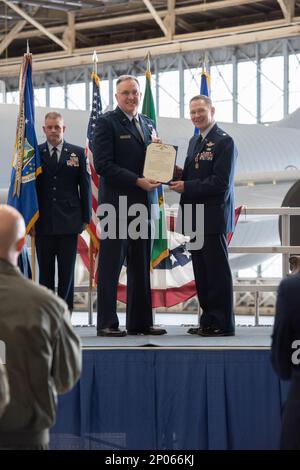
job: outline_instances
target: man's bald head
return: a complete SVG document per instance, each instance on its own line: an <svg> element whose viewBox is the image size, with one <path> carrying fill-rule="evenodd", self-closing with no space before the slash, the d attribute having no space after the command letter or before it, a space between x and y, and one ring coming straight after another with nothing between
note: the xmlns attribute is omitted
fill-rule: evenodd
<svg viewBox="0 0 300 470"><path fill-rule="evenodd" d="M8 261L12 264L17 266L17 260L18 256L22 249L25 241L25 225L24 220L22 216L17 210L10 206L6 205L0 205L0 259L4 259Z"/></svg>

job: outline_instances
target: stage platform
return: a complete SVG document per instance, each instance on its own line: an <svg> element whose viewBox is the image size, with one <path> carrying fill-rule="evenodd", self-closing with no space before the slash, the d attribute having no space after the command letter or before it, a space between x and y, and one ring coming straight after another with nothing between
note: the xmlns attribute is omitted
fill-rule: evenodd
<svg viewBox="0 0 300 470"><path fill-rule="evenodd" d="M167 335L159 336L147 336L141 335L137 336L129 335L120 338L100 337L96 337L96 328L93 326L76 326L75 324L74 328L77 334L81 337L82 343L84 349L89 349L114 348L118 349L123 348L138 348L147 347L170 348L183 348L187 349L191 348L204 349L269 349L271 342L272 326L266 326L257 327L241 326L236 328L236 335L232 337L219 337L215 338L209 337L207 338L196 335L187 334L187 330L191 325L186 326L174 325L158 325L164 327L167 331Z"/></svg>
<svg viewBox="0 0 300 470"><path fill-rule="evenodd" d="M189 325L166 325L168 334L160 337L150 336L128 336L121 338L97 337L95 327L82 326L74 328L83 341L83 369L80 381L70 393L59 397L57 421L51 433L51 449L145 450L189 450L244 449L253 450L278 448L281 423L281 411L288 389L288 383L280 381L273 371L270 362L270 347L272 330L271 326L257 327L239 326L236 330L236 337L205 338L186 334Z"/></svg>

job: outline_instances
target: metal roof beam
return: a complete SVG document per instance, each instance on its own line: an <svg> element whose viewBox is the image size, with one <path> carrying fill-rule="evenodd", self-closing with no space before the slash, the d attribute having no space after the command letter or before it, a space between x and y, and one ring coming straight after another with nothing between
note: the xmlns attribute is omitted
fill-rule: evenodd
<svg viewBox="0 0 300 470"><path fill-rule="evenodd" d="M75 30L77 31L82 30L95 29L103 27L107 27L124 24L130 24L136 22L148 21L154 18L151 12L140 13L114 17L97 20L81 22L75 23ZM223 0L214 2L175 8L174 14L177 18L181 15L200 12L206 12L212 10L244 5L259 2L256 0ZM62 33L65 31L66 25L60 26L52 26L47 28L48 32L53 34ZM17 38L28 38L40 35L39 31L31 30L20 34ZM168 10L164 9L165 10L155 10L157 17L164 18L168 15ZM167 34L167 29L161 20L162 24Z"/></svg>
<svg viewBox="0 0 300 470"><path fill-rule="evenodd" d="M18 34L23 28L27 22L26 20L20 20L22 21L18 21L14 26L9 32L9 33L4 36L0 44L0 55L5 51L11 42L15 39Z"/></svg>
<svg viewBox="0 0 300 470"><path fill-rule="evenodd" d="M291 22L295 12L295 0L277 0L279 4L283 14L285 18L288 22Z"/></svg>
<svg viewBox="0 0 300 470"><path fill-rule="evenodd" d="M98 49L100 63L109 63L126 60L130 61L138 59L144 59L146 46L153 57L156 57L171 54L175 54L193 51L203 51L216 48L234 46L253 43L261 41L299 36L300 32L300 17L295 17L293 21L293 25L287 25L285 20L277 20L273 22L269 22L269 29L265 29L265 24L257 24L255 30L253 25L248 25L248 29L240 32L235 28L226 28L226 32L217 30L206 32L206 36L198 33L191 35L176 35L173 41L162 40L161 38L120 44L113 46L104 46ZM86 48L82 49L75 49L72 56L62 52L34 55L34 68L35 72L64 68L77 67L91 64L91 56L94 48ZM20 58L0 60L0 77L18 76ZM189 36L188 38L180 40L181 36Z"/></svg>
<svg viewBox="0 0 300 470"><path fill-rule="evenodd" d="M169 35L169 31L167 27L166 27L164 23L161 19L158 13L154 7L153 6L150 0L143 0L143 2L148 9L154 19L161 29L164 34L168 39Z"/></svg>
<svg viewBox="0 0 300 470"><path fill-rule="evenodd" d="M249 4L254 3L259 3L262 1L258 0L222 0L207 3L206 2L196 5L192 5L184 7L179 7L175 9L176 15L180 15L199 12L205 12L231 7L235 7Z"/></svg>
<svg viewBox="0 0 300 470"><path fill-rule="evenodd" d="M13 10L36 28L43 34L45 35L54 42L58 44L61 48L67 51L68 50L68 46L56 36L50 32L42 25L33 18L23 10L13 3L7 0L0 0L3 3Z"/></svg>
<svg viewBox="0 0 300 470"><path fill-rule="evenodd" d="M27 21L25 20L21 20L16 23L9 32L9 33L5 35L1 38L2 40L0 43L0 55L4 52L11 43L17 36L27 23ZM36 5L32 11L32 15L34 16L36 14L40 7Z"/></svg>
<svg viewBox="0 0 300 470"><path fill-rule="evenodd" d="M69 54L72 54L76 44L76 40L75 21L75 15L72 11L67 13L68 21L68 26L65 30L63 37L64 43L68 46L68 50Z"/></svg>
<svg viewBox="0 0 300 470"><path fill-rule="evenodd" d="M191 24L190 24L186 21L181 18L177 17L179 18L176 18L176 23L183 29L189 32L194 32L194 29Z"/></svg>
<svg viewBox="0 0 300 470"><path fill-rule="evenodd" d="M168 33L167 37L169 40L173 39L175 32L175 20L176 16L175 11L175 0L168 0L168 12L163 22L166 27L168 31Z"/></svg>

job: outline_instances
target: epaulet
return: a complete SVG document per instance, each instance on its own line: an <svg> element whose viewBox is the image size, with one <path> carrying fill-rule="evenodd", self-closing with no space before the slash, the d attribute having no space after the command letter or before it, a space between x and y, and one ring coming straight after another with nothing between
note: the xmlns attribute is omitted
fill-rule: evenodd
<svg viewBox="0 0 300 470"><path fill-rule="evenodd" d="M147 121L153 122L152 121L152 119L147 116L147 115L140 113L141 116Z"/></svg>
<svg viewBox="0 0 300 470"><path fill-rule="evenodd" d="M107 111L99 116L99 117L103 116L101 117L107 117L115 113L115 110L109 110L111 111Z"/></svg>
<svg viewBox="0 0 300 470"><path fill-rule="evenodd" d="M84 151L84 148L80 146L72 144L66 143L66 145L68 145L73 150L81 152Z"/></svg>
<svg viewBox="0 0 300 470"><path fill-rule="evenodd" d="M217 134L221 136L228 136L228 134L221 129L219 127L216 131Z"/></svg>

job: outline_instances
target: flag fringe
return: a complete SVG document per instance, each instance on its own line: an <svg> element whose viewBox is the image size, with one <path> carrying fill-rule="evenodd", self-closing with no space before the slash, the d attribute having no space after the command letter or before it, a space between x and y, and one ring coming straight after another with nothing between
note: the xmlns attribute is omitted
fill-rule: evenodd
<svg viewBox="0 0 300 470"><path fill-rule="evenodd" d="M29 234L30 231L38 219L39 217L39 211L37 211L30 220L26 227L26 235Z"/></svg>
<svg viewBox="0 0 300 470"><path fill-rule="evenodd" d="M92 240L94 248L95 247L98 251L100 246L100 241L98 239L92 231L89 225L86 229L90 236Z"/></svg>

